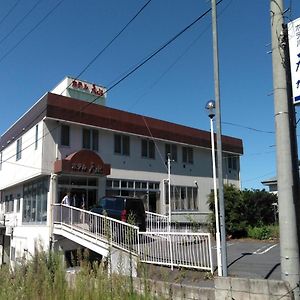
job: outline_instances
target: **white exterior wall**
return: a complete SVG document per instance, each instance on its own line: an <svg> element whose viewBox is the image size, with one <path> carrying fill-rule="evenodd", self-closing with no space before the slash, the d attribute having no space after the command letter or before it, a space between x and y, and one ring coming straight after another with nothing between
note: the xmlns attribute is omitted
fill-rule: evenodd
<svg viewBox="0 0 300 300"><path fill-rule="evenodd" d="M64 122L47 119L39 123L38 146L35 150L35 125L22 135L22 158L16 162L16 140L2 151L2 169L0 173L0 190L2 190L2 201L6 195L14 194L14 212L6 215L9 225L14 228L11 237L11 248L15 248L15 256L16 260L24 255L33 255L36 242L44 248L48 249L51 232L51 205L56 194L56 180L51 176L48 197L48 203L47 224L22 224L21 214L23 210L23 183L39 175L52 175L55 160L63 159L73 153L82 149L82 125L78 124L67 123L70 127L70 147L60 146L60 125ZM164 181L167 177L167 167L165 163L165 144L170 141L156 140L155 159L149 159L141 157L141 140L149 138L130 134L130 156L119 155L114 153L114 134L127 134L104 129L94 128L99 130L99 155L105 163L111 164L111 174L107 177L116 179L160 182L160 197L157 204L158 212L168 214L168 205L165 205ZM198 187L197 199L199 211L172 211L172 220L177 221L187 222L189 217L197 221L204 222L209 212L207 204L207 198L213 188L211 154L211 150L177 143L177 162L171 162L171 185L193 187ZM231 183L240 186L239 173L230 173L224 162L224 183ZM193 164L182 163L182 146L193 147ZM102 176L99 180L98 195L105 195L105 180ZM20 213L16 212L16 194L21 194ZM3 203L0 211L4 211Z"/></svg>
<svg viewBox="0 0 300 300"><path fill-rule="evenodd" d="M9 146L5 148L2 152L2 169L0 172L0 191L10 186L19 184L29 179L37 176L43 173L42 166L42 139L39 140L37 149L35 149L35 125L21 136L22 140L22 146L21 159L17 160L16 159L17 140L15 139L11 141ZM43 136L42 135L43 129L43 123L42 121L38 123L39 127L39 137Z"/></svg>

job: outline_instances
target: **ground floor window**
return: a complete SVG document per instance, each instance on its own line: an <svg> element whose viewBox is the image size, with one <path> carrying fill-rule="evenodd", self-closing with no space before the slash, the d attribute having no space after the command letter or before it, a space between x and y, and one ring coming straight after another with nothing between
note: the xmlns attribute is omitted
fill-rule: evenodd
<svg viewBox="0 0 300 300"><path fill-rule="evenodd" d="M70 193L71 201L70 205L79 208L89 209L97 205L98 195L98 178L89 176L76 176L60 175L58 178L58 192L56 202L60 204L64 196L68 193Z"/></svg>
<svg viewBox="0 0 300 300"><path fill-rule="evenodd" d="M111 196L123 196L134 197L142 199L145 205L145 209L153 212L158 212L159 208L157 206L157 199L159 199L160 183L153 181L145 181L129 179L116 179L110 178L106 180L106 195Z"/></svg>
<svg viewBox="0 0 300 300"><path fill-rule="evenodd" d="M185 186L177 186L171 185L171 200L172 210L175 211L189 211L198 210L198 191L197 187ZM168 204L168 198L169 200L168 191L168 185L166 182L165 187L165 203Z"/></svg>
<svg viewBox="0 0 300 300"><path fill-rule="evenodd" d="M49 177L34 181L24 184L23 191L23 214L22 219L23 223L39 223L47 221L47 195L49 188Z"/></svg>

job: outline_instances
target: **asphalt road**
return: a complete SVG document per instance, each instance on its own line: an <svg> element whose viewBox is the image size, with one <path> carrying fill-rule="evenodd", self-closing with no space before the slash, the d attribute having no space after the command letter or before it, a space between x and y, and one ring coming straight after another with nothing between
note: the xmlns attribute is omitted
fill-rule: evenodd
<svg viewBox="0 0 300 300"><path fill-rule="evenodd" d="M281 280L280 256L279 241L267 241L245 240L229 240L227 243L227 258L228 276L236 277L249 278L272 279ZM212 248L214 265L216 266L216 249L215 247Z"/></svg>

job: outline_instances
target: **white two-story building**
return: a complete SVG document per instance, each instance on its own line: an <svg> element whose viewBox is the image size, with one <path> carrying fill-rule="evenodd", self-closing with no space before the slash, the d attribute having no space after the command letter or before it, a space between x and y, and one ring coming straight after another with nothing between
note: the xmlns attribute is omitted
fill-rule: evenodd
<svg viewBox="0 0 300 300"><path fill-rule="evenodd" d="M139 197L144 201L147 210L163 214L168 212L168 200L166 184L167 174L166 155L171 154L171 200L172 220L185 223L190 221L205 222L208 214L207 197L213 188L210 133L200 130L148 117L110 108L105 105L105 88L67 77L55 88L40 99L0 137L0 175L1 209L0 214L5 220L0 231L1 257L1 262L15 261L34 252L34 243L38 242L45 248L49 247L51 233L52 217L52 204L60 203L66 191L72 194L72 205L79 206L84 198L87 210L94 205L102 195L119 195ZM224 163L224 181L240 187L239 158L243 151L242 140L223 135L222 139Z"/></svg>

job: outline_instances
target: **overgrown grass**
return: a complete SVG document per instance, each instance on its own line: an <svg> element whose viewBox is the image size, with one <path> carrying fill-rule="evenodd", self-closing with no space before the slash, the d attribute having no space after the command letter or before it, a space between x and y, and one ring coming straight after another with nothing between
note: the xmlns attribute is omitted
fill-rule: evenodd
<svg viewBox="0 0 300 300"><path fill-rule="evenodd" d="M263 225L265 226L253 227L248 227L247 230L247 236L254 239L264 240L269 239L275 239L279 238L279 229L278 225Z"/></svg>
<svg viewBox="0 0 300 300"><path fill-rule="evenodd" d="M133 290L130 278L125 276L111 275L107 272L107 268L102 264L91 264L83 257L80 261L80 267L78 273L71 278L66 276L66 270L61 255L52 253L40 252L34 256L30 262L20 264L12 270L6 265L2 266L0 270L0 299L11 300L19 299L22 300L31 300L35 299L44 300L75 300L119 299L132 300L139 299L144 300L157 299L145 290L139 294Z"/></svg>

